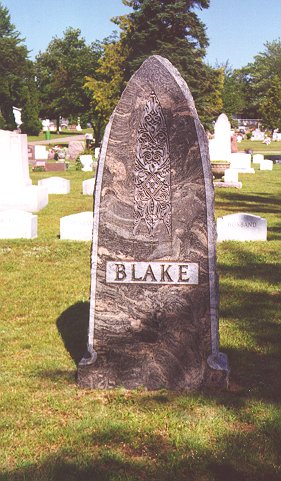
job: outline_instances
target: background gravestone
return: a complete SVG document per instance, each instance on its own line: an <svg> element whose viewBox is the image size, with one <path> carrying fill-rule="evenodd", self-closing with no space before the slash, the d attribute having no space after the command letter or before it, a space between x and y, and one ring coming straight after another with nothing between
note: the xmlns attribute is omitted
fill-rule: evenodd
<svg viewBox="0 0 281 481"><path fill-rule="evenodd" d="M209 144L210 158L212 162L212 160L229 161L231 156L231 127L230 123L225 113L221 113L215 123L214 130L214 139L210 139Z"/></svg>
<svg viewBox="0 0 281 481"><path fill-rule="evenodd" d="M88 351L78 366L78 382L82 387L105 388L122 385L128 388L143 386L151 389L165 388L190 390L205 385L225 386L228 371L226 356L219 352L218 329L218 300L215 251L216 233L214 218L214 198L207 139L198 119L192 97L185 82L169 61L157 55L146 60L128 84L106 130L99 161L95 191L90 310Z"/></svg>

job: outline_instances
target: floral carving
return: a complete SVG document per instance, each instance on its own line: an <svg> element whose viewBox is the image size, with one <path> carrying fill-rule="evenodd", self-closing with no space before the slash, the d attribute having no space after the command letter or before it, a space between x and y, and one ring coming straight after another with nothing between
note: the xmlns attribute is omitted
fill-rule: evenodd
<svg viewBox="0 0 281 481"><path fill-rule="evenodd" d="M135 209L134 232L136 235L142 224L146 225L149 235L154 236L156 227L161 223L164 224L169 234L171 234L171 208L170 165L170 159L168 135L167 129L162 109L156 94L152 92L148 101L145 107L143 116L137 134L137 143L135 165Z"/></svg>

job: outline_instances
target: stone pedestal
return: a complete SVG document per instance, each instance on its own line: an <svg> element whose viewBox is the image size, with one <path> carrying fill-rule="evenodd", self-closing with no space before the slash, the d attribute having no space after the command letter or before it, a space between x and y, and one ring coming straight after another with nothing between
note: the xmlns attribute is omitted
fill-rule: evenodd
<svg viewBox="0 0 281 481"><path fill-rule="evenodd" d="M37 212L48 204L48 193L45 188L31 185L32 183L29 176L28 157L27 136L23 134L19 134L12 132L0 130L0 211L11 209L16 209L31 212Z"/></svg>
<svg viewBox="0 0 281 481"><path fill-rule="evenodd" d="M3 211L0 212L0 239L12 239L21 238L32 239L37 237L37 216L29 213L14 209Z"/></svg>

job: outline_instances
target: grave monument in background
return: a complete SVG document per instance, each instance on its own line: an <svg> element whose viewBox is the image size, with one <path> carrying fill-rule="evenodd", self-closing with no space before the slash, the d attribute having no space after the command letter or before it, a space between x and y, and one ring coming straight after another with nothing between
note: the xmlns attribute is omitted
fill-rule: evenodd
<svg viewBox="0 0 281 481"><path fill-rule="evenodd" d="M40 210L48 204L48 193L46 187L37 186L33 186L29 174L28 158L27 137L25 134L20 134L4 130L0 130L0 210L16 209L32 213Z"/></svg>
<svg viewBox="0 0 281 481"><path fill-rule="evenodd" d="M78 382L80 386L92 388L109 388L121 385L127 388L143 386L149 389L167 388L177 390L191 390L205 386L225 387L228 375L227 357L219 351L218 316L218 282L216 268L216 229L214 217L214 194L207 138L198 118L193 99L185 82L169 61L159 56L152 56L146 60L130 80L106 129L99 159L95 191L90 310L88 341L88 350L78 366Z"/></svg>
<svg viewBox="0 0 281 481"><path fill-rule="evenodd" d="M220 114L215 123L214 130L214 138L209 141L210 160L230 161L231 153L231 127L230 123L226 114Z"/></svg>

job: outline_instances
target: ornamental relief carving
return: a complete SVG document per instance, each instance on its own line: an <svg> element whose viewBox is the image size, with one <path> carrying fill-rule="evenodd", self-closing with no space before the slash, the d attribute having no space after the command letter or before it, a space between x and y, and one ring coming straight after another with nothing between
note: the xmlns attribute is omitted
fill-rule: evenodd
<svg viewBox="0 0 281 481"><path fill-rule="evenodd" d="M134 211L134 234L138 234L143 224L145 225L150 236L154 236L156 228L159 224L163 223L170 235L171 233L171 204L170 159L168 133L162 109L155 92L152 92L144 109L143 116L137 134L137 140L135 164L135 188Z"/></svg>

